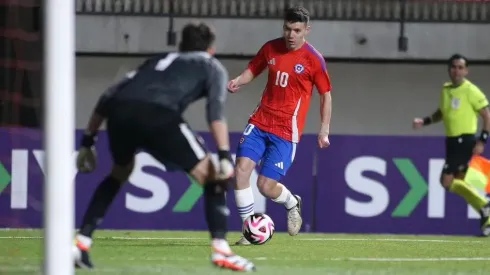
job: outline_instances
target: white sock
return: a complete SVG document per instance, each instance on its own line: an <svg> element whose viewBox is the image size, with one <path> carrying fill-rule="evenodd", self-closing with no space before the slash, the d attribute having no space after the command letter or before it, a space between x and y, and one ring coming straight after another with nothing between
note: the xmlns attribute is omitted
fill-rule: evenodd
<svg viewBox="0 0 490 275"><path fill-rule="evenodd" d="M219 252L226 254L231 254L231 249L227 241L223 239L213 239L211 243L212 247Z"/></svg>
<svg viewBox="0 0 490 275"><path fill-rule="evenodd" d="M253 192L251 187L249 187L244 189L239 190L235 190L234 189L236 205L237 203L238 212L243 221L249 216L254 214L254 199Z"/></svg>
<svg viewBox="0 0 490 275"><path fill-rule="evenodd" d="M90 248L92 243L92 239L89 237L79 234L77 234L75 240L76 238L77 244L77 245L80 249L85 250L91 249Z"/></svg>
<svg viewBox="0 0 490 275"><path fill-rule="evenodd" d="M287 210L288 208L288 210L294 207L298 204L298 202L295 196L293 196L291 192L283 185L281 193L276 199L271 199L275 202L284 205Z"/></svg>

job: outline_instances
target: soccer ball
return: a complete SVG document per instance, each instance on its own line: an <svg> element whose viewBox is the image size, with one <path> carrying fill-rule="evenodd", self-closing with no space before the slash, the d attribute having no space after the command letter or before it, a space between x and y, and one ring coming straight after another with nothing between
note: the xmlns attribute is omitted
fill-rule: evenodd
<svg viewBox="0 0 490 275"><path fill-rule="evenodd" d="M273 220L266 214L256 213L246 218L243 223L242 230L243 236L251 243L256 245L260 245L265 243L271 239L274 233L275 228Z"/></svg>

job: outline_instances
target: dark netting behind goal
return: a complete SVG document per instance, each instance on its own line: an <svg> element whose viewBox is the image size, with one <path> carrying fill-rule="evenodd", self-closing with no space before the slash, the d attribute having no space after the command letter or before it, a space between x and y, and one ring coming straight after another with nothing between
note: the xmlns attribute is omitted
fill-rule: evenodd
<svg viewBox="0 0 490 275"><path fill-rule="evenodd" d="M11 126L35 128L41 128L42 110L42 67L43 47L41 29L42 23L41 0L1 0L0 5L0 120L0 126Z"/></svg>
<svg viewBox="0 0 490 275"><path fill-rule="evenodd" d="M33 227L41 223L43 177L39 170L33 163L33 148L42 149L42 116L43 90L42 77L43 43L41 30L42 0L0 0L0 228L18 228Z"/></svg>

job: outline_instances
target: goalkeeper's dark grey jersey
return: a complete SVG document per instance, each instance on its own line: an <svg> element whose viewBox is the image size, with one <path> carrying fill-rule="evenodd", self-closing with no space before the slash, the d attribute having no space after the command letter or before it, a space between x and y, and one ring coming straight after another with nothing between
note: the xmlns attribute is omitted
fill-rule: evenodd
<svg viewBox="0 0 490 275"><path fill-rule="evenodd" d="M206 52L177 52L157 56L147 60L135 70L128 73L124 79L109 88L102 96L95 111L104 116L112 106L121 101L126 102L130 101L160 105L181 115L191 103L202 98L207 98L207 118L209 122L216 120L223 119L224 106L227 90L228 75L226 70L220 62Z"/></svg>

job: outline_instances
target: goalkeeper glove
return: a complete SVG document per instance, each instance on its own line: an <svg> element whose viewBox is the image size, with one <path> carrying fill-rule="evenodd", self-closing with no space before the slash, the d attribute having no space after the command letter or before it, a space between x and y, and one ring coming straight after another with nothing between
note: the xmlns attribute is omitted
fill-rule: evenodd
<svg viewBox="0 0 490 275"><path fill-rule="evenodd" d="M96 134L89 134L85 133L82 138L79 150L77 157L77 167L80 172L90 172L94 170L96 165L96 150L94 146L96 138Z"/></svg>
<svg viewBox="0 0 490 275"><path fill-rule="evenodd" d="M218 179L222 180L226 180L232 178L234 175L234 164L229 151L227 150L218 150L219 162L219 164Z"/></svg>

